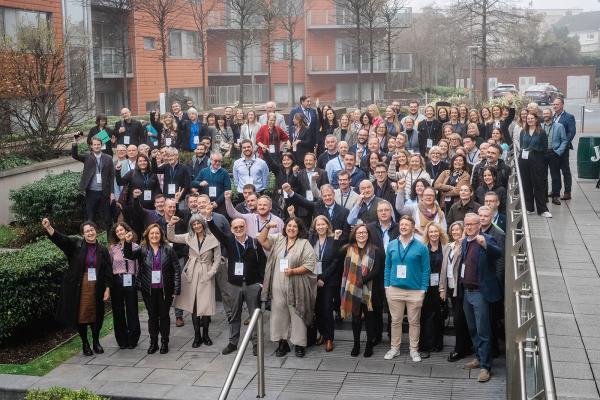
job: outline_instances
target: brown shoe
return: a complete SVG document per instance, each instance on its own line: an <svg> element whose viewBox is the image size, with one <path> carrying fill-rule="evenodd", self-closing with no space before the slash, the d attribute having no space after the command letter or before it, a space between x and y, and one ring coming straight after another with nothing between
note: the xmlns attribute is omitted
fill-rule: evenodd
<svg viewBox="0 0 600 400"><path fill-rule="evenodd" d="M468 362L464 365L464 369L475 369L480 367L480 363L479 359L476 358Z"/></svg>
<svg viewBox="0 0 600 400"><path fill-rule="evenodd" d="M327 340L325 343L325 348L326 352L331 352L334 348L333 341L331 340Z"/></svg>
<svg viewBox="0 0 600 400"><path fill-rule="evenodd" d="M185 324L183 318L179 317L177 317L175 323L176 327L183 327Z"/></svg>
<svg viewBox="0 0 600 400"><path fill-rule="evenodd" d="M561 205L561 203L559 199L559 197L553 197L552 199L552 203L556 205Z"/></svg>
<svg viewBox="0 0 600 400"><path fill-rule="evenodd" d="M247 320L244 320L243 324L245 325L249 325L250 320L249 319L245 319Z"/></svg>
<svg viewBox="0 0 600 400"><path fill-rule="evenodd" d="M559 199L564 200L571 200L572 198L570 193L565 192L561 198Z"/></svg>
<svg viewBox="0 0 600 400"><path fill-rule="evenodd" d="M478 378L478 382L482 383L486 382L490 380L491 376L490 372L487 369L483 368L480 371Z"/></svg>

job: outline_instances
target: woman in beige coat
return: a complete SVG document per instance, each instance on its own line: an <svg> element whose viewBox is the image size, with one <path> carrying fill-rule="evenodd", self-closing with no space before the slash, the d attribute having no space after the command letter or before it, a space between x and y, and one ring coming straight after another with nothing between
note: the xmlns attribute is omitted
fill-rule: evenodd
<svg viewBox="0 0 600 400"><path fill-rule="evenodd" d="M443 210L447 213L454 202L458 199L461 185L469 185L470 181L470 176L466 169L467 162L465 157L461 155L455 155L451 161L449 170L442 171L433 185L435 189L439 191L440 196L439 203Z"/></svg>
<svg viewBox="0 0 600 400"><path fill-rule="evenodd" d="M215 277L221 258L221 252L219 242L208 228L205 220L199 215L194 215L189 222L189 232L185 234L175 234L175 224L179 221L179 217L173 216L167 226L167 239L174 243L186 244L189 249L188 260L181 273L181 294L176 297L173 305L177 308L191 312L194 329L194 340L191 347L197 348L203 343L210 346L212 342L208 334L210 317L216 313L215 287ZM202 326L203 332L199 332Z"/></svg>

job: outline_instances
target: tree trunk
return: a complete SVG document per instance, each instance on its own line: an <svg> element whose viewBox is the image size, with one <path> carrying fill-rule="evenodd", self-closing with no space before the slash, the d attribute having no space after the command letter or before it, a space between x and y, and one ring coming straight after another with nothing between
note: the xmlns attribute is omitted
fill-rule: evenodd
<svg viewBox="0 0 600 400"><path fill-rule="evenodd" d="M267 49L266 53L267 63L267 71L268 75L267 79L268 89L268 100L273 100L272 85L272 44L271 33L269 29L267 29L267 41L266 45Z"/></svg>
<svg viewBox="0 0 600 400"><path fill-rule="evenodd" d="M375 103L375 99L374 76L374 55L373 32L374 28L371 21L369 28L370 32L369 33L369 56L370 78L370 85L371 103L373 104Z"/></svg>
<svg viewBox="0 0 600 400"><path fill-rule="evenodd" d="M290 32L288 38L290 42L290 74L291 92L292 104L295 98L295 87L294 66L294 58L293 37L293 32L294 31ZM305 91L306 93L306 89L305 87ZM291 108L291 103L290 106Z"/></svg>
<svg viewBox="0 0 600 400"><path fill-rule="evenodd" d="M244 70L246 54L245 53L246 49L245 48L245 44L243 43L243 39L241 39L239 45L240 43L240 69L239 96L239 108L243 108L244 94ZM239 33L243 35L243 30Z"/></svg>
<svg viewBox="0 0 600 400"><path fill-rule="evenodd" d="M488 69L487 50L487 1L483 0L482 19L482 44L481 42L482 50L482 88L482 101L486 102L488 98L488 74L487 67Z"/></svg>
<svg viewBox="0 0 600 400"><path fill-rule="evenodd" d="M160 29L161 53L162 54L161 58L163 73L165 98L166 98L168 102L169 93L168 75L167 66L167 48L166 31L166 27L162 26Z"/></svg>
<svg viewBox="0 0 600 400"><path fill-rule="evenodd" d="M361 69L360 50L361 46L360 35L360 12L357 12L356 17L356 36L357 40L356 44L357 64L357 80L358 108L362 108L362 88Z"/></svg>
<svg viewBox="0 0 600 400"><path fill-rule="evenodd" d="M391 39L391 24L388 25L388 26L386 38L388 62L388 66L387 87L388 90L391 90L392 65L393 59L392 61Z"/></svg>

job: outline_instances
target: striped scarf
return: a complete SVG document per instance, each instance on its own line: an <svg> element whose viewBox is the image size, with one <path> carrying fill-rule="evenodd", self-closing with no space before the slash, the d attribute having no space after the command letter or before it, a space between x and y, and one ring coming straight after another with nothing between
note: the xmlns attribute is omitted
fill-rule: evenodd
<svg viewBox="0 0 600 400"><path fill-rule="evenodd" d="M342 318L346 318L346 316L355 315L360 317L361 309L361 304L366 304L369 311L373 310L371 298L372 286L372 280L366 284L363 284L363 276L367 275L373 268L375 262L370 246L368 249L359 251L357 244L348 247L344 263L344 269L341 286L341 314Z"/></svg>

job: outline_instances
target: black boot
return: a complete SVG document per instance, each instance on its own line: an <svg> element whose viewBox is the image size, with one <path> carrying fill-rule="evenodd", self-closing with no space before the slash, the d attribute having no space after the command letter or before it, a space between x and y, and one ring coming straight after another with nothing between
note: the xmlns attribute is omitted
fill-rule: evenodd
<svg viewBox="0 0 600 400"><path fill-rule="evenodd" d="M373 354L373 341L371 340L367 340L367 344L365 347L365 351L364 356L367 357L371 357Z"/></svg>
<svg viewBox="0 0 600 400"><path fill-rule="evenodd" d="M100 354L104 353L103 347L100 345L99 340L100 327L95 324L92 327L93 347L92 345L93 350L96 354Z"/></svg>
<svg viewBox="0 0 600 400"><path fill-rule="evenodd" d="M148 354L154 354L155 352L159 350L158 343L158 337L151 337L150 342L150 346L148 349Z"/></svg>
<svg viewBox="0 0 600 400"><path fill-rule="evenodd" d="M92 350L90 347L87 335L87 325L85 324L79 324L77 329L81 339L82 343L82 351L85 356L92 356L93 354Z"/></svg>
<svg viewBox="0 0 600 400"><path fill-rule="evenodd" d="M359 355L360 351L360 342L355 340L354 345L351 351L351 355L352 357L356 357Z"/></svg>
<svg viewBox="0 0 600 400"><path fill-rule="evenodd" d="M285 340L281 340L280 339L278 348L276 349L276 353L275 353L277 357L282 357L286 355L287 353L291 351L288 342Z"/></svg>
<svg viewBox="0 0 600 400"><path fill-rule="evenodd" d="M193 348L198 348L202 343L201 326L201 322L200 317L192 315L192 320L194 331L194 339L192 345Z"/></svg>
<svg viewBox="0 0 600 400"><path fill-rule="evenodd" d="M160 354L164 354L168 353L169 349L168 346L169 340L170 339L162 337L164 338L161 338Z"/></svg>
<svg viewBox="0 0 600 400"><path fill-rule="evenodd" d="M202 317L203 321L203 325L202 340L205 345L210 346L213 344L213 343L208 334L209 329L210 321L209 317Z"/></svg>

